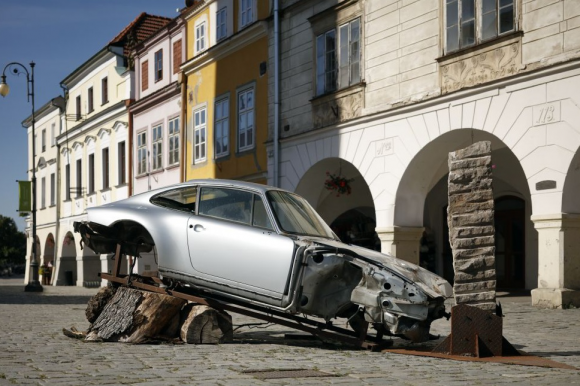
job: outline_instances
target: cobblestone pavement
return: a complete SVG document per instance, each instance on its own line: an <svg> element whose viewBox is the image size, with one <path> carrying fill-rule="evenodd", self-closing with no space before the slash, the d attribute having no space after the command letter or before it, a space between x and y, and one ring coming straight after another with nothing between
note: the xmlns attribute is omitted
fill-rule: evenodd
<svg viewBox="0 0 580 386"><path fill-rule="evenodd" d="M294 332L278 325L263 329L243 327L235 331L235 343L210 346L159 344L132 345L119 343L89 343L65 337L61 329L74 326L80 330L89 328L84 313L87 301L98 290L73 287L44 287L44 293L25 293L22 279L0 279L0 385L20 384L41 385L190 385L326 385L330 384L377 385L499 385L506 384L571 385L580 383L580 371L488 363L467 362L385 353L376 353L310 340L285 340L283 334ZM504 335L516 348L580 368L580 309L564 310L534 310L528 296L501 298L504 314ZM243 372L250 370L278 370L303 369L329 373L323 377L305 377L261 380ZM449 322L443 320L435 323L431 332L445 336L449 333ZM236 326L256 321L233 315ZM397 338L395 346L405 345Z"/></svg>

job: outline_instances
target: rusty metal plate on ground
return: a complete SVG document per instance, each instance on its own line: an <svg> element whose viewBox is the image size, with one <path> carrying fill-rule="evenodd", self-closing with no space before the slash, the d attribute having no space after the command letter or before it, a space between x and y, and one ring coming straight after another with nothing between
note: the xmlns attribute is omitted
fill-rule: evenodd
<svg viewBox="0 0 580 386"><path fill-rule="evenodd" d="M280 369L276 370L248 370L242 371L243 374L247 374L259 379L270 379L293 378L320 377L337 377L338 375L322 372L317 370L303 369Z"/></svg>
<svg viewBox="0 0 580 386"><path fill-rule="evenodd" d="M551 360L546 358L530 355L520 351L521 356L501 356L480 358L468 356L452 355L427 351L404 349L388 349L381 351L391 353L407 355L421 356L461 361L484 362L498 363L549 368L553 368L575 370L580 370L578 368L562 363Z"/></svg>

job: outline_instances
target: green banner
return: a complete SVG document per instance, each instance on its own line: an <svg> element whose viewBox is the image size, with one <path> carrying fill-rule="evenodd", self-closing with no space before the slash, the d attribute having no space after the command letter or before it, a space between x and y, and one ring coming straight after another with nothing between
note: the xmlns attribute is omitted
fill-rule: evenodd
<svg viewBox="0 0 580 386"><path fill-rule="evenodd" d="M31 181L18 181L19 187L19 212L31 212L31 195L32 191L31 188Z"/></svg>

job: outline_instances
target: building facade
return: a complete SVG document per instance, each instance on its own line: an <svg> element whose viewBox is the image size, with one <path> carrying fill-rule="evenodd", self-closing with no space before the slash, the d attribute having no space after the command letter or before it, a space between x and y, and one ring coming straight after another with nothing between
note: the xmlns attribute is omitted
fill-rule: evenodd
<svg viewBox="0 0 580 386"><path fill-rule="evenodd" d="M185 180L196 178L217 178L236 179L264 183L267 179L267 165L266 152L268 104L268 25L266 20L270 13L269 2L252 0L214 0L197 2L182 12L182 16L187 26L187 61L181 66L185 85L183 105L185 140Z"/></svg>
<svg viewBox="0 0 580 386"><path fill-rule="evenodd" d="M59 158L56 143L56 138L62 131L62 114L65 106L64 99L60 96L53 99L35 111L35 162L33 162L32 140L32 117L28 117L22 124L27 128L29 149L28 150L29 179L32 180L32 168L36 168L36 194L37 204L36 227L36 250L38 265L43 268L39 277L41 284L50 284L58 250L55 242L58 232L57 228L58 196L58 162ZM26 221L26 230L29 240L27 244L27 261L24 281L28 283L31 274L30 269L30 259L32 255L32 220L30 216Z"/></svg>
<svg viewBox="0 0 580 386"><path fill-rule="evenodd" d="M135 67L135 100L130 107L129 129L131 141L130 194L132 195L178 183L183 181L183 146L182 85L180 73L180 67L185 56L186 41L185 24L181 17L178 16L134 49ZM144 253L137 260L133 269L137 272L156 270L155 253Z"/></svg>
<svg viewBox="0 0 580 386"><path fill-rule="evenodd" d="M127 106L134 97L134 59L130 55L132 48L168 23L170 19L142 13L108 44L64 79L61 83L67 100L63 133L56 138L60 153L60 187L59 242L61 246L55 274L56 285L100 286L99 272L108 272L112 263L108 256L96 254L88 248L81 249L78 236L74 233L73 222L86 220L86 209L129 197L128 177L129 157L129 115Z"/></svg>
<svg viewBox="0 0 580 386"><path fill-rule="evenodd" d="M520 0L491 1L455 0L387 1L372 0L281 1L280 36L276 36L270 27L270 47L279 44L280 57L270 54L270 63L280 60L280 81L277 86L270 76L271 95L279 86L280 116L270 115L270 127L280 126L279 164L269 157L269 183L303 194L342 237L422 265L452 280L453 266L446 218L448 153L484 139L492 142L496 238L496 276L498 288L532 290L532 303L544 307L580 306L580 200L577 194L580 183L580 108L580 95L575 91L580 82L580 2L564 0L547 2ZM329 174L350 180L351 195L339 195L324 188ZM274 142L268 148L275 153Z"/></svg>

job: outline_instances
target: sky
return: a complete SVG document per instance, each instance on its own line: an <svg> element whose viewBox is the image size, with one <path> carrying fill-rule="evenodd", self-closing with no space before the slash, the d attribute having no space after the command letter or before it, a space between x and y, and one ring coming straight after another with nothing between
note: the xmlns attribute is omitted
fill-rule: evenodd
<svg viewBox="0 0 580 386"><path fill-rule="evenodd" d="M53 98L63 94L59 85L62 80L102 48L138 16L142 12L158 16L176 17L179 9L185 6L185 0L107 0L89 1L67 0L0 0L0 72L8 63L17 62L25 65L30 72L29 62L35 61L34 78L35 106L37 110ZM16 76L7 72L6 82L10 87L10 94L0 100L0 215L13 218L21 231L25 230L25 221L18 213L18 185L16 180L27 180L27 141L26 130L21 123L32 114L32 105L27 99L27 84L25 76Z"/></svg>

